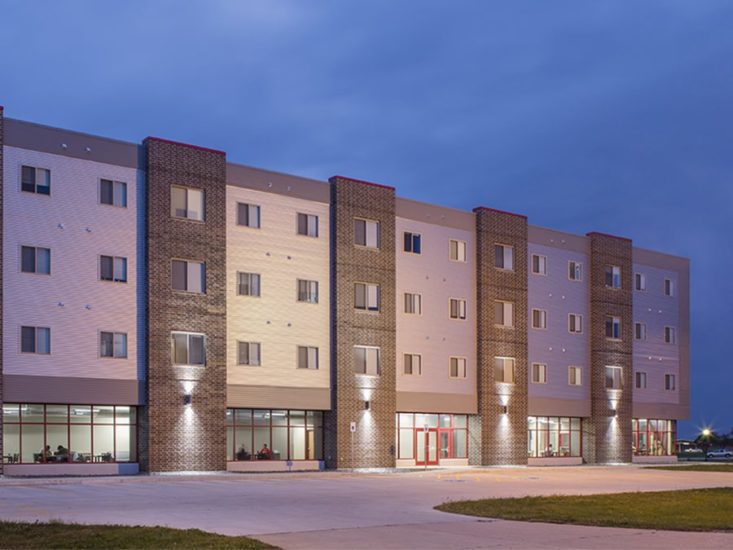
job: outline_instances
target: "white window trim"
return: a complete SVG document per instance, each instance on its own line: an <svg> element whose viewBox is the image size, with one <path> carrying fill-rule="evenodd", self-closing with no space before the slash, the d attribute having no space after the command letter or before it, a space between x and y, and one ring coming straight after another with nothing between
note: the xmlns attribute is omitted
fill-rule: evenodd
<svg viewBox="0 0 733 550"><path fill-rule="evenodd" d="M498 242L494 244L494 265L495 263L495 250L496 246L501 246L507 249L511 249L512 253L511 255L512 259L512 267L510 268L494 266L495 269L500 271L507 272L514 272L515 270L514 266L516 258L515 251L515 246L504 243ZM504 263L506 263L506 250L503 257Z"/></svg>
<svg viewBox="0 0 733 550"><path fill-rule="evenodd" d="M465 298L449 297L448 302L448 316L449 320L456 321L467 321L468 317L467 312L467 301ZM451 300L456 300L460 302L463 302L464 306L464 311L465 317L451 317ZM459 303L459 315L461 308Z"/></svg>
<svg viewBox="0 0 733 550"><path fill-rule="evenodd" d="M546 363L532 362L530 368L530 379L531 383L536 384L547 384L547 373L548 367ZM541 367L538 372L545 374L542 378L545 380L535 381L534 378L535 367Z"/></svg>
<svg viewBox="0 0 733 550"><path fill-rule="evenodd" d="M664 328L663 340L665 344L672 345L677 344L677 331L675 326L666 325ZM671 340L667 341L667 336L668 328L671 336Z"/></svg>
<svg viewBox="0 0 733 550"><path fill-rule="evenodd" d="M568 368L568 378L567 376L568 385L573 387L578 386L582 386L582 367L574 365L570 365ZM570 383L570 375L571 371L575 372L576 383ZM579 380L581 382L576 382Z"/></svg>
<svg viewBox="0 0 733 550"><path fill-rule="evenodd" d="M568 313L568 323L567 328L569 333L575 335L580 335L584 333L584 327L583 314L575 313ZM573 316L579 318L580 330L572 331L571 328L570 321Z"/></svg>
<svg viewBox="0 0 733 550"><path fill-rule="evenodd" d="M583 262L572 260L568 260L568 268L566 272L566 275L569 281L574 282L578 282L583 283ZM572 263L580 266L580 278L570 278L570 264Z"/></svg>
<svg viewBox="0 0 733 550"><path fill-rule="evenodd" d="M402 371L402 375L407 376L422 376L422 354L416 353L407 352L403 352ZM412 373L405 373L405 357L410 355L412 364ZM418 357L420 363L417 374L415 371L414 364L414 357Z"/></svg>
<svg viewBox="0 0 733 550"><path fill-rule="evenodd" d="M375 374L370 373L366 372L362 373L358 373L354 372L355 375L364 377L377 378L381 377L381 347L377 346L361 345L354 345L352 349L352 362L354 350L359 349L373 349L378 351L377 358L377 373Z"/></svg>
<svg viewBox="0 0 733 550"><path fill-rule="evenodd" d="M409 292L405 291L407 292L403 292L403 314L407 315L411 315L422 316L422 294L417 292ZM412 313L404 311L405 301L405 296L407 295L415 296L419 297L420 306L418 312L412 312Z"/></svg>
<svg viewBox="0 0 733 550"><path fill-rule="evenodd" d="M356 243L356 234L354 234L353 243L356 248L374 251L381 251L381 224L379 220L372 219L355 216L352 222L352 230L355 231L354 224L353 222L357 221L363 221L367 223L373 223L377 225L377 241L376 246L371 246L368 244L368 233L365 226L365 244L360 244Z"/></svg>
<svg viewBox="0 0 733 550"><path fill-rule="evenodd" d="M457 263L467 263L468 259L468 251L467 242L459 239L449 239L448 246L449 244L449 261ZM455 259L451 258L451 245L453 242L458 243L457 251L463 250L463 259L460 259L460 254L458 254L459 258ZM461 247L460 245L464 245Z"/></svg>
<svg viewBox="0 0 733 550"><path fill-rule="evenodd" d="M199 336L203 337L203 364L179 363L175 363L175 354L172 353L171 364L175 366L205 367L207 364L207 338L205 334L201 333L182 331L178 331L172 330L170 334L171 352L174 352L173 345L174 347L173 335L178 334L189 336ZM191 345L188 341L186 345ZM188 355L190 356L190 346Z"/></svg>
<svg viewBox="0 0 733 550"><path fill-rule="evenodd" d="M530 316L530 325L533 330L547 330L548 322L548 314L547 310L542 309L538 308L532 308ZM544 317L544 326L538 327L534 326L534 313L535 311L545 315L540 315L541 318Z"/></svg>
<svg viewBox="0 0 733 550"><path fill-rule="evenodd" d="M467 379L468 364L467 357L461 356L449 356L448 365L448 375L449 379L457 380L460 379ZM463 375L461 376L459 371L458 376L451 376L451 363L453 359L459 360L458 367L460 371L460 362L463 361Z"/></svg>
<svg viewBox="0 0 733 550"><path fill-rule="evenodd" d="M547 276L547 272L548 260L546 255L531 253L530 256L530 273L534 275ZM534 268L534 258L536 255L540 260L540 265L542 264L542 260L544 260L544 272L540 271L541 272L535 272L533 268Z"/></svg>

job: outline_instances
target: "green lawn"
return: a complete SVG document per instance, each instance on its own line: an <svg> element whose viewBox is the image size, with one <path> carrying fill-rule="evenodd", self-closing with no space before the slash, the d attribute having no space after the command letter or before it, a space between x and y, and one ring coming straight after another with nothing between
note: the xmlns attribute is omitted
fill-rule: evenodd
<svg viewBox="0 0 733 550"><path fill-rule="evenodd" d="M232 537L209 533L196 529L183 530L158 527L142 527L67 524L59 522L45 523L20 523L0 521L0 548L5 549L156 549L164 548L229 549L270 549L274 547L248 537Z"/></svg>
<svg viewBox="0 0 733 550"><path fill-rule="evenodd" d="M446 512L475 516L513 520L598 526L691 531L733 531L733 488L718 488L675 491L624 493L602 495L510 498L452 502L439 505L436 509Z"/></svg>
<svg viewBox="0 0 733 550"><path fill-rule="evenodd" d="M644 468L647 469L661 470L682 471L691 471L724 472L733 473L733 463L697 463L695 464L676 466L651 466Z"/></svg>

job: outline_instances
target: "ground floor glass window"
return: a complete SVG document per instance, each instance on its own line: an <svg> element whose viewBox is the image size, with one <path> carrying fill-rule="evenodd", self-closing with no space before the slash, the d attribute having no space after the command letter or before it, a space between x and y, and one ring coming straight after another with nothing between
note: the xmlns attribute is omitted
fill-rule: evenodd
<svg viewBox="0 0 733 550"><path fill-rule="evenodd" d="M424 460L424 445L417 445L418 440L423 441L422 434L426 431L436 431L437 449L437 455L439 459L461 458L468 458L468 430L467 415L428 413L397 413L397 423L396 444L399 459L411 459Z"/></svg>
<svg viewBox="0 0 733 550"><path fill-rule="evenodd" d="M582 456L582 419L575 417L543 417L529 416L528 421L528 456L532 458L577 457Z"/></svg>
<svg viewBox="0 0 733 550"><path fill-rule="evenodd" d="M3 462L13 464L84 463L137 462L137 416L135 407L127 406L97 405L19 404L4 403L3 408Z"/></svg>
<svg viewBox="0 0 733 550"><path fill-rule="evenodd" d="M675 420L645 419L632 419L632 450L634 455L639 456L666 456L675 454L676 424Z"/></svg>
<svg viewBox="0 0 733 550"><path fill-rule="evenodd" d="M273 410L249 409L226 409L227 437L227 456L229 461L272 460L321 460L323 456L323 413L319 411Z"/></svg>

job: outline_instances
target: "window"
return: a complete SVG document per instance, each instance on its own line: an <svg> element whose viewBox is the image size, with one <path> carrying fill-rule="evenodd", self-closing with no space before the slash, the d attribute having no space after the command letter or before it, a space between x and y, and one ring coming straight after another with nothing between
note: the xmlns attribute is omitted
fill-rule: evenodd
<svg viewBox="0 0 733 550"><path fill-rule="evenodd" d="M124 182L114 181L106 179L100 179L100 203L102 204L125 208L127 207L127 184Z"/></svg>
<svg viewBox="0 0 733 550"><path fill-rule="evenodd" d="M605 332L606 338L616 340L621 339L621 318L614 316L607 316L605 322Z"/></svg>
<svg viewBox="0 0 733 550"><path fill-rule="evenodd" d="M547 329L547 313L545 310L537 309L532 309L532 328L537 329Z"/></svg>
<svg viewBox="0 0 733 550"><path fill-rule="evenodd" d="M670 296L670 297L674 296L674 283L671 279L667 278L665 278L664 283L664 292L666 296Z"/></svg>
<svg viewBox="0 0 733 550"><path fill-rule="evenodd" d="M297 298L299 302L314 303L312 304L318 303L318 281L297 279Z"/></svg>
<svg viewBox="0 0 733 550"><path fill-rule="evenodd" d="M50 249L46 248L26 246L21 246L21 271L25 273L50 274Z"/></svg>
<svg viewBox="0 0 733 550"><path fill-rule="evenodd" d="M44 327L39 327L21 326L21 353L31 353L49 355L51 344L50 337L50 328Z"/></svg>
<svg viewBox="0 0 733 550"><path fill-rule="evenodd" d="M622 389L623 385L622 374L622 368L617 366L605 366L605 389Z"/></svg>
<svg viewBox="0 0 733 550"><path fill-rule="evenodd" d="M100 332L100 357L123 358L127 358L127 333L109 332L104 332Z"/></svg>
<svg viewBox="0 0 733 550"><path fill-rule="evenodd" d="M205 293L205 264L200 262L181 260L172 260L172 288L176 290L202 294Z"/></svg>
<svg viewBox="0 0 733 550"><path fill-rule="evenodd" d="M664 339L665 343L672 344L676 343L676 328L669 326L665 326L664 331Z"/></svg>
<svg viewBox="0 0 733 550"><path fill-rule="evenodd" d="M568 317L568 329L570 333L581 334L583 330L582 324L583 325L582 319L583 319L581 314L570 313Z"/></svg>
<svg viewBox="0 0 733 550"><path fill-rule="evenodd" d="M569 280L576 281L582 281L582 263L575 261L568 261L568 276Z"/></svg>
<svg viewBox="0 0 733 550"><path fill-rule="evenodd" d="M434 428L437 433L437 455L438 459L468 458L468 421L466 415L419 413L396 413L397 437L396 445L398 458L414 460L420 462L424 461L426 436L424 429Z"/></svg>
<svg viewBox="0 0 733 550"><path fill-rule="evenodd" d="M237 341L237 365L257 366L261 366L261 344L256 342L247 342Z"/></svg>
<svg viewBox="0 0 733 550"><path fill-rule="evenodd" d="M458 357L450 357L449 362L449 378L466 378L467 362L466 358Z"/></svg>
<svg viewBox="0 0 733 550"><path fill-rule="evenodd" d="M528 416L528 456L532 458L551 458L578 457L582 456L582 419L577 417L542 417Z"/></svg>
<svg viewBox="0 0 733 550"><path fill-rule="evenodd" d="M547 383L547 365L539 363L532 363L532 375L531 382L537 384L543 384Z"/></svg>
<svg viewBox="0 0 733 550"><path fill-rule="evenodd" d="M416 233L408 232L404 232L404 251L415 254L421 254L421 235Z"/></svg>
<svg viewBox="0 0 733 550"><path fill-rule="evenodd" d="M458 240L450 239L449 242L449 260L459 262L467 262L467 247L466 242Z"/></svg>
<svg viewBox="0 0 733 550"><path fill-rule="evenodd" d="M665 390L668 391L675 391L676 389L676 375L672 374L666 374L665 377Z"/></svg>
<svg viewBox="0 0 733 550"><path fill-rule="evenodd" d="M495 247L495 268L513 271L513 247L508 245L496 244Z"/></svg>
<svg viewBox="0 0 733 550"><path fill-rule="evenodd" d="M417 354L404 354L404 375L421 375L421 355Z"/></svg>
<svg viewBox="0 0 733 550"><path fill-rule="evenodd" d="M360 283L355 283L354 304L356 309L368 311L379 311L380 307L380 288L378 284Z"/></svg>
<svg viewBox="0 0 733 550"><path fill-rule="evenodd" d="M355 373L375 376L379 376L381 373L380 354L380 349L375 347L359 346L354 346L354 369Z"/></svg>
<svg viewBox="0 0 733 550"><path fill-rule="evenodd" d="M260 275L255 273L237 272L237 294L241 296L245 296L260 297Z"/></svg>
<svg viewBox="0 0 733 550"><path fill-rule="evenodd" d="M260 206L258 205L243 203L237 203L237 225L254 228L260 228Z"/></svg>
<svg viewBox="0 0 733 550"><path fill-rule="evenodd" d="M495 325L507 328L510 328L514 326L513 319L513 302L498 301L494 301Z"/></svg>
<svg viewBox="0 0 733 550"><path fill-rule="evenodd" d="M632 419L632 450L634 455L641 456L663 456L676 454L675 441L676 432L675 427L675 421L669 420L645 419Z"/></svg>
<svg viewBox="0 0 733 550"><path fill-rule="evenodd" d="M127 282L127 262L126 258L101 255L100 258L100 280L116 282Z"/></svg>
<svg viewBox="0 0 733 550"><path fill-rule="evenodd" d="M494 361L495 373L495 381L498 382L514 384L515 378L515 359L507 357L495 357Z"/></svg>
<svg viewBox="0 0 733 550"><path fill-rule="evenodd" d="M643 273L635 273L635 290L640 291L645 291L646 289L646 275Z"/></svg>
<svg viewBox="0 0 733 550"><path fill-rule="evenodd" d="M50 170L23 165L21 170L22 176L21 190L25 192L40 194L45 195L50 195L50 187L51 181Z"/></svg>
<svg viewBox="0 0 733 550"><path fill-rule="evenodd" d="M635 387L638 389L645 389L647 386L647 372L635 372Z"/></svg>
<svg viewBox="0 0 733 550"><path fill-rule="evenodd" d="M298 346L298 368L303 369L318 369L318 359L319 355L317 347L305 346Z"/></svg>
<svg viewBox="0 0 733 550"><path fill-rule="evenodd" d="M414 314L421 315L421 295L414 293L404 293L404 310L406 314Z"/></svg>
<svg viewBox="0 0 733 550"><path fill-rule="evenodd" d="M532 274L547 275L547 257L543 255L532 254Z"/></svg>
<svg viewBox="0 0 733 550"><path fill-rule="evenodd" d="M461 299L449 298L449 314L451 319L466 320L466 300Z"/></svg>
<svg viewBox="0 0 733 550"><path fill-rule="evenodd" d="M635 339L638 340L646 340L646 324L644 323L638 322L636 323L635 324Z"/></svg>
<svg viewBox="0 0 733 550"><path fill-rule="evenodd" d="M202 334L179 332L171 332L172 352L172 363L175 365L186 365L201 366L205 365L205 336Z"/></svg>
<svg viewBox="0 0 733 550"><path fill-rule="evenodd" d="M568 366L568 384L572 386L578 386L582 385L582 371L581 367L577 366Z"/></svg>
<svg viewBox="0 0 733 550"><path fill-rule="evenodd" d="M171 215L176 218L200 221L204 220L204 190L175 186L171 186Z"/></svg>
<svg viewBox="0 0 733 550"><path fill-rule="evenodd" d="M605 273L605 286L609 288L617 289L621 289L621 268L618 266L606 266Z"/></svg>
<svg viewBox="0 0 733 550"><path fill-rule="evenodd" d="M301 213L297 213L297 234L312 237L318 237L318 217L319 216ZM259 217L259 206L258 209L258 219ZM257 226L259 228L259 222Z"/></svg>
<svg viewBox="0 0 733 550"><path fill-rule="evenodd" d="M354 218L355 242L356 245L372 248L380 248L380 225L378 221L369 220Z"/></svg>

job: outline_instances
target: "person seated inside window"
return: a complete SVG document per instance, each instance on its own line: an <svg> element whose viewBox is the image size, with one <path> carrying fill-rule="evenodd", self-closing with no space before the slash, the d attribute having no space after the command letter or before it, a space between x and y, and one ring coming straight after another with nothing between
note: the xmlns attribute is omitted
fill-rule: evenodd
<svg viewBox="0 0 733 550"><path fill-rule="evenodd" d="M62 445L58 445L57 449L54 453L54 458L56 462L66 462L68 459L68 449Z"/></svg>
<svg viewBox="0 0 733 550"><path fill-rule="evenodd" d="M236 458L238 461L251 460L251 455L249 452L248 453L244 444L242 444L240 448L237 452L236 454Z"/></svg>
<svg viewBox="0 0 733 550"><path fill-rule="evenodd" d="M258 459L263 460L268 460L272 459L272 451L271 451L266 443L264 443L262 449L258 452L257 457Z"/></svg>

